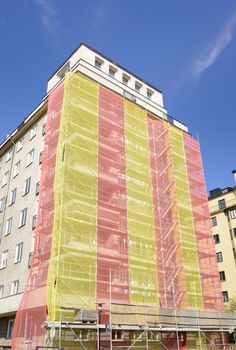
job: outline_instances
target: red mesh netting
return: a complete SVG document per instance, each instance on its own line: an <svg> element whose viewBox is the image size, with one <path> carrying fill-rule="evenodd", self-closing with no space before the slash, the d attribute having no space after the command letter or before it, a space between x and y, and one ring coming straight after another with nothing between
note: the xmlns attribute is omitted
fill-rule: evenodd
<svg viewBox="0 0 236 350"><path fill-rule="evenodd" d="M64 88L63 83L49 95L47 118L47 123L44 147L42 165L38 211L34 250L27 283L15 320L12 341L12 349L18 350L25 349L29 350L34 349L36 345L45 345L46 337L46 332L42 325L46 320L46 292L48 268L51 250L51 245L54 204L54 193L53 189L56 160L56 154L59 131L60 119L60 114L62 105Z"/></svg>

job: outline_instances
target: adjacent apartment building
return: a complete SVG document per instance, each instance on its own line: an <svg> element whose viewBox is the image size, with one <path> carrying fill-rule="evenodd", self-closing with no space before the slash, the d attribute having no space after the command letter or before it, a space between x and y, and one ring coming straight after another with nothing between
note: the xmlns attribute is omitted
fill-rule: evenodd
<svg viewBox="0 0 236 350"><path fill-rule="evenodd" d="M215 243L216 253L223 297L224 302L226 303L231 299L236 297L236 246L236 187L228 187L223 189L219 188L210 191L209 200L209 205L211 217L214 241ZM232 172L235 178L236 169Z"/></svg>
<svg viewBox="0 0 236 350"><path fill-rule="evenodd" d="M213 238L199 144L189 133L185 125L168 115L163 105L163 92L87 45L81 44L49 79L47 93L40 104L0 146L0 223L1 229L0 258L0 349L32 350L45 348L70 349L109 349L120 347L128 350L135 346L144 349L222 349L229 345L228 333L235 331L235 314L225 313Z"/></svg>

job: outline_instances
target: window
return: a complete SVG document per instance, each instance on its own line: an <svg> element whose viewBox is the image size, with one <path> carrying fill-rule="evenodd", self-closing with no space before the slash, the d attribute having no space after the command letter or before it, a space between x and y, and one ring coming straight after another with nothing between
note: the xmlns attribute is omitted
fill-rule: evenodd
<svg viewBox="0 0 236 350"><path fill-rule="evenodd" d="M34 215L32 221L32 229L33 231L36 227L37 219L37 215Z"/></svg>
<svg viewBox="0 0 236 350"><path fill-rule="evenodd" d="M213 217L211 218L212 226L216 226L217 224L217 218L215 217Z"/></svg>
<svg viewBox="0 0 236 350"><path fill-rule="evenodd" d="M36 136L37 126L38 125L35 125L31 128L30 133L30 140Z"/></svg>
<svg viewBox="0 0 236 350"><path fill-rule="evenodd" d="M228 302L229 301L228 292L226 291L222 291L223 302Z"/></svg>
<svg viewBox="0 0 236 350"><path fill-rule="evenodd" d="M7 334L7 339L11 339L12 337L13 330L14 324L14 319L10 319L9 321L8 319Z"/></svg>
<svg viewBox="0 0 236 350"><path fill-rule="evenodd" d="M46 132L46 125L48 124L44 123L42 129L42 136L44 136Z"/></svg>
<svg viewBox="0 0 236 350"><path fill-rule="evenodd" d="M216 234L212 237L214 237L215 244L221 243L220 242L219 234Z"/></svg>
<svg viewBox="0 0 236 350"><path fill-rule="evenodd" d="M16 280L12 282L11 285L11 295L14 295L18 293L19 284L19 280Z"/></svg>
<svg viewBox="0 0 236 350"><path fill-rule="evenodd" d="M15 263L17 263L21 261L22 260L23 248L23 242L20 243L16 245L15 259Z"/></svg>
<svg viewBox="0 0 236 350"><path fill-rule="evenodd" d="M137 82L135 82L135 90L138 92L140 92L142 85L141 83Z"/></svg>
<svg viewBox="0 0 236 350"><path fill-rule="evenodd" d="M230 210L230 215L231 219L235 219L236 217L236 209L232 209L234 210Z"/></svg>
<svg viewBox="0 0 236 350"><path fill-rule="evenodd" d="M14 177L18 175L20 171L20 161L18 161L15 165L14 167L13 176Z"/></svg>
<svg viewBox="0 0 236 350"><path fill-rule="evenodd" d="M30 268L32 261L33 252L31 252L29 253L28 262L28 268Z"/></svg>
<svg viewBox="0 0 236 350"><path fill-rule="evenodd" d="M130 77L125 74L123 74L123 76L122 80L125 85L128 85L130 78Z"/></svg>
<svg viewBox="0 0 236 350"><path fill-rule="evenodd" d="M36 185L36 189L35 192L37 196L39 194L40 186L40 182L37 182Z"/></svg>
<svg viewBox="0 0 236 350"><path fill-rule="evenodd" d="M43 151L41 151L39 155L39 164L43 163L42 162L43 155Z"/></svg>
<svg viewBox="0 0 236 350"><path fill-rule="evenodd" d="M219 273L220 281L223 281L221 282L226 281L225 275L225 271L220 271Z"/></svg>
<svg viewBox="0 0 236 350"><path fill-rule="evenodd" d="M117 70L116 69L115 67L110 66L109 69L109 75L114 78Z"/></svg>
<svg viewBox="0 0 236 350"><path fill-rule="evenodd" d="M0 213L4 211L5 207L6 199L6 197L5 197L1 199L0 202Z"/></svg>
<svg viewBox="0 0 236 350"><path fill-rule="evenodd" d="M8 250L4 250L6 251L3 251L1 258L1 262L0 269L6 268L7 267L8 255Z"/></svg>
<svg viewBox="0 0 236 350"><path fill-rule="evenodd" d="M31 178L30 176L29 178L27 178L24 182L23 192L23 196L29 193L30 192Z"/></svg>
<svg viewBox="0 0 236 350"><path fill-rule="evenodd" d="M100 58L96 57L95 60L95 67L99 69L101 69L103 62Z"/></svg>
<svg viewBox="0 0 236 350"><path fill-rule="evenodd" d="M26 224L27 214L27 208L26 208L22 210L21 210L20 214L19 227L21 227L25 225Z"/></svg>
<svg viewBox="0 0 236 350"><path fill-rule="evenodd" d="M16 200L17 188L14 188L10 193L9 206L15 203Z"/></svg>
<svg viewBox="0 0 236 350"><path fill-rule="evenodd" d="M219 209L224 209L226 206L225 199L220 200L218 201Z"/></svg>
<svg viewBox="0 0 236 350"><path fill-rule="evenodd" d="M4 285L0 285L0 300L3 296L4 288Z"/></svg>
<svg viewBox="0 0 236 350"><path fill-rule="evenodd" d="M16 151L18 152L22 149L23 145L23 138L17 142L16 147Z"/></svg>
<svg viewBox="0 0 236 350"><path fill-rule="evenodd" d="M13 219L13 217L12 217L8 219L7 218L6 223L5 232L5 236L12 233Z"/></svg>
<svg viewBox="0 0 236 350"><path fill-rule="evenodd" d="M8 171L4 174L3 179L2 187L3 186L4 186L9 182L10 172Z"/></svg>
<svg viewBox="0 0 236 350"><path fill-rule="evenodd" d="M147 89L147 97L150 99L152 99L153 93L153 91L149 89Z"/></svg>
<svg viewBox="0 0 236 350"><path fill-rule="evenodd" d="M0 157L0 169L1 169L3 161L3 159L4 158Z"/></svg>
<svg viewBox="0 0 236 350"><path fill-rule="evenodd" d="M34 156L34 149L33 149L28 153L27 160L27 166L28 166L33 162Z"/></svg>
<svg viewBox="0 0 236 350"><path fill-rule="evenodd" d="M233 254L235 260L236 258L236 252L234 247L233 249Z"/></svg>
<svg viewBox="0 0 236 350"><path fill-rule="evenodd" d="M235 239L236 237L236 228L233 228L233 233Z"/></svg>
<svg viewBox="0 0 236 350"><path fill-rule="evenodd" d="M6 157L6 162L8 162L12 157L13 151L12 147L10 150L8 150Z"/></svg>
<svg viewBox="0 0 236 350"><path fill-rule="evenodd" d="M223 257L222 252L218 252L216 253L217 261L218 262L222 262L223 261Z"/></svg>

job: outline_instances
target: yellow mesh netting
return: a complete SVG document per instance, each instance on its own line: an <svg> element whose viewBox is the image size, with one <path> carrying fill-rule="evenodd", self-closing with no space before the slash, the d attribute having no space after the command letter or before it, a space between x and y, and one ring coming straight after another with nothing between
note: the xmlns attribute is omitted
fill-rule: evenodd
<svg viewBox="0 0 236 350"><path fill-rule="evenodd" d="M182 135L182 131L171 125L169 125L172 150L172 154L174 166L174 175L176 186L176 194L178 205L179 224L183 254L183 263L185 270L185 275L188 299L188 303L187 307L202 309L203 307L201 283L200 276L195 235L190 196L188 180Z"/></svg>
<svg viewBox="0 0 236 350"><path fill-rule="evenodd" d="M154 232L154 224L150 165L147 126L147 116L145 110L130 102L125 100L125 125L126 159L127 185L127 206L129 246L129 257L130 287L131 293L130 297L131 303L137 304L158 305L157 275L157 267Z"/></svg>
<svg viewBox="0 0 236 350"><path fill-rule="evenodd" d="M69 74L65 78L65 90L58 147L54 188L55 194L53 236L51 258L48 279L48 317L49 321L73 320L74 314L69 308L75 308L94 309L96 301L96 233L97 211L97 188L98 110L98 85L88 79L76 74Z"/></svg>

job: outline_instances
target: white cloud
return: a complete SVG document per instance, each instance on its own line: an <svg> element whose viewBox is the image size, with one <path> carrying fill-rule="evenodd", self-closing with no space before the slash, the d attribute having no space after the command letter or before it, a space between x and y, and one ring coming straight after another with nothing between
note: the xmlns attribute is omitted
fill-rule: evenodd
<svg viewBox="0 0 236 350"><path fill-rule="evenodd" d="M58 29L58 22L56 16L56 11L51 0L36 0L36 1L41 8L40 19L43 26L50 34L55 34Z"/></svg>
<svg viewBox="0 0 236 350"><path fill-rule="evenodd" d="M234 31L236 23L236 13L234 13L228 20L216 38L210 43L205 51L198 59L193 62L192 69L192 74L195 79L199 79L200 77L204 72L204 71L214 64L218 57L230 43L232 40L234 36Z"/></svg>

